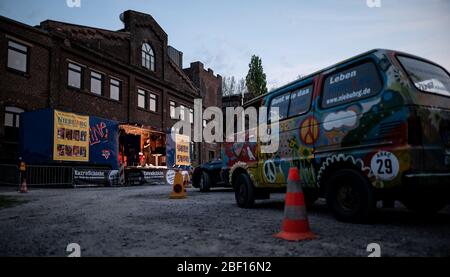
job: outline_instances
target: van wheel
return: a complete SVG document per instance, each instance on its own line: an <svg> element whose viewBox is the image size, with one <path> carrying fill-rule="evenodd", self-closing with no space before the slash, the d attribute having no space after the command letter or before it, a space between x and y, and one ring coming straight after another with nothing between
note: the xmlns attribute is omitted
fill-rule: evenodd
<svg viewBox="0 0 450 277"><path fill-rule="evenodd" d="M210 186L210 177L208 173L204 171L203 170L200 177L199 188L201 192L209 192L211 187Z"/></svg>
<svg viewBox="0 0 450 277"><path fill-rule="evenodd" d="M252 208L255 202L254 188L252 183L249 177L246 173L242 173L237 176L234 186L236 202L240 208Z"/></svg>
<svg viewBox="0 0 450 277"><path fill-rule="evenodd" d="M346 222L366 222L372 214L375 208L374 192L368 180L358 171L351 169L344 169L336 172L330 176L326 183L327 189L327 204L332 210L336 219Z"/></svg>

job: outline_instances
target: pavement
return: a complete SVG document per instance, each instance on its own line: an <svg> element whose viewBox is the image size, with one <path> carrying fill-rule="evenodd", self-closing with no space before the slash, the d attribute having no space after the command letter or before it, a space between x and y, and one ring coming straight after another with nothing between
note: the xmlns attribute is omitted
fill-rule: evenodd
<svg viewBox="0 0 450 277"><path fill-rule="evenodd" d="M207 193L201 193L194 189L188 189L188 198L183 200L169 200L170 186L145 186L141 187L62 189L31 189L28 194L19 194L12 188L0 188L0 197L8 197L17 201L12 207L0 208L0 256L67 256L66 248L69 243L79 243L82 256L101 256L202 257L206 256L221 257L237 256L264 257L346 256L355 257L368 257L367 246L372 243L379 243L382 257L407 256L450 256L450 208L430 217L424 218L408 211L397 203L398 209L378 210L374 224L356 224L342 223L335 220L323 201L318 201L308 212L311 228L319 236L317 240L294 243L272 238L273 234L280 231L284 206L284 194L273 194L271 200L259 201L254 209L244 210L237 207L232 190L220 189Z"/></svg>

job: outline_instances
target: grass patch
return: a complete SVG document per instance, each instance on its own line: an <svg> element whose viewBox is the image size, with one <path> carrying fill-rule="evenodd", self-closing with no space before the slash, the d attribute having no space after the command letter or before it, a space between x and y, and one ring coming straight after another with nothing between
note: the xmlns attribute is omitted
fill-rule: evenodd
<svg viewBox="0 0 450 277"><path fill-rule="evenodd" d="M0 196L0 209L4 209L14 207L18 205L26 203L28 201L19 200L15 198L6 196Z"/></svg>

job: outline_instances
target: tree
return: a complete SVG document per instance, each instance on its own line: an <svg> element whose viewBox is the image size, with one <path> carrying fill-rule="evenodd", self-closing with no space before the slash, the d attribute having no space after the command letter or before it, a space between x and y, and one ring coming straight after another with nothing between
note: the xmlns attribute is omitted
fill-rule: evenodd
<svg viewBox="0 0 450 277"><path fill-rule="evenodd" d="M229 96L235 94L237 89L236 84L236 80L234 76L230 77L224 77L222 86L223 96Z"/></svg>
<svg viewBox="0 0 450 277"><path fill-rule="evenodd" d="M237 85L237 89L236 93L240 95L242 95L246 93L247 93L246 80L243 78L241 78L238 83Z"/></svg>
<svg viewBox="0 0 450 277"><path fill-rule="evenodd" d="M253 94L254 96L258 96L267 93L267 86L266 75L264 72L261 58L255 55L253 55L250 62L249 67L249 71L246 78L246 85L248 92Z"/></svg>

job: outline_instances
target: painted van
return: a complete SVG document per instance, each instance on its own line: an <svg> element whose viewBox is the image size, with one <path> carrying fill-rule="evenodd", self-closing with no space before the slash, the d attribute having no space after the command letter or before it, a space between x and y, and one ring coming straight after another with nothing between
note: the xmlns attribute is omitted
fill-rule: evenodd
<svg viewBox="0 0 450 277"><path fill-rule="evenodd" d="M346 221L355 221L367 219L373 211L378 200L401 200L408 208L421 212L437 212L450 201L450 75L444 68L430 61L411 55L389 50L373 50L312 74L254 100L249 105L257 106L278 107L280 111L280 146L278 152L271 154L260 154L259 143L241 143L225 144L223 151L224 162L230 173L230 181L234 188L238 205L244 208L252 207L256 199L267 199L272 192L285 188L289 169L294 166L299 168L307 202L313 202L319 197L324 197L338 219Z"/></svg>

